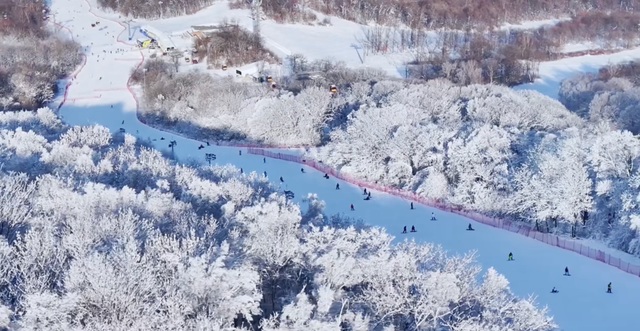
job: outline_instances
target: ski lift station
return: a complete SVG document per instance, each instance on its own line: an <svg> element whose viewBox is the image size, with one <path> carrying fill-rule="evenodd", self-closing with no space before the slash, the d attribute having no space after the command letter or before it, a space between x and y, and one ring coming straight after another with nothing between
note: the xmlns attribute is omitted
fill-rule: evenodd
<svg viewBox="0 0 640 331"><path fill-rule="evenodd" d="M153 27L148 25L143 26L139 29L141 33L153 41L155 41L160 48L164 52L168 52L172 51L176 49L175 45L171 39L162 32Z"/></svg>

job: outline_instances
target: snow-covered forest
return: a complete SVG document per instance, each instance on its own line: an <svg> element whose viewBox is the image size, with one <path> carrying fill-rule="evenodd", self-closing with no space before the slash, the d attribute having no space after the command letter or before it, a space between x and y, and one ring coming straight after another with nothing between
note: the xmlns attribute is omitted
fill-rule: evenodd
<svg viewBox="0 0 640 331"><path fill-rule="evenodd" d="M256 174L242 174L232 166L191 167L174 163L129 134L111 135L104 126L66 127L52 111L44 108L34 112L7 112L0 114L0 220L0 329L45 330L249 330L259 326L264 330L455 330L506 329L517 331L542 331L555 329L554 321L530 299L518 299L511 294L507 280L491 268L480 279L473 255L449 256L437 246L406 241L395 245L383 229L368 227L345 217L323 215L323 202L309 194L304 207L292 204L263 177Z"/></svg>
<svg viewBox="0 0 640 331"><path fill-rule="evenodd" d="M212 4L215 0L192 0L170 1L161 1L151 2L144 0L97 0L97 2L103 9L116 11L125 15L130 15L139 18L157 18L179 16L192 14Z"/></svg>
<svg viewBox="0 0 640 331"><path fill-rule="evenodd" d="M421 85L406 85L402 83L379 83L373 86L369 97L364 99L359 110L351 113L346 124L330 133L330 142L310 154L342 171L368 180L414 191L425 196L442 200L493 215L509 217L534 224L539 230L601 239L614 247L640 256L640 239L636 230L640 223L640 140L631 132L625 131L638 117L630 118L631 108L618 109L615 103L600 108L599 118L588 121L569 111L559 102L532 91L515 91L502 87L474 85L460 88L445 82L434 81Z"/></svg>
<svg viewBox="0 0 640 331"><path fill-rule="evenodd" d="M79 47L75 42L62 40L54 36L50 36L42 38L34 36L21 38L0 35L0 110L35 109L52 100L57 90L57 80L64 77L74 70L81 60L79 52Z"/></svg>
<svg viewBox="0 0 640 331"><path fill-rule="evenodd" d="M71 40L63 40L56 35L54 29L45 26L43 12L47 11L42 2L38 2L19 0L11 0L6 3L0 4L0 69L0 110L36 109L52 99L57 90L57 80L63 78L74 70L81 60L79 45Z"/></svg>
<svg viewBox="0 0 640 331"><path fill-rule="evenodd" d="M506 217L533 224L540 230L602 240L613 247L640 256L640 237L635 229L640 223L640 205L636 200L640 193L640 141L635 135L640 129L635 86L618 78L603 82L591 82L589 86L607 85L611 90L596 93L587 89L585 83L564 82L560 98L572 111L559 102L533 91L516 91L504 87L476 85L461 87L440 79L424 83L383 79L364 75L340 85L340 91L333 96L324 88L311 85L305 88L291 80L302 91L298 93L207 78L208 85L183 88L174 83L176 93L168 98L163 94L147 93L147 116L160 126L181 132L201 140L236 139L288 146L301 144L319 147L310 151L310 155L342 171L370 181L414 191L428 197L442 200L491 215Z"/></svg>
<svg viewBox="0 0 640 331"><path fill-rule="evenodd" d="M294 57L294 73L298 71L319 70L316 78L300 77L285 81L278 76L273 78L285 85L288 89L273 89L266 84L237 83L229 79L217 79L203 72L174 73L171 66L161 60L148 60L142 68L133 73L133 82L143 84L143 105L140 111L141 118L147 123L202 140L241 140L259 142L267 144L284 144L289 146L301 144L318 145L326 135L325 128L328 123L344 117L342 113L351 106L338 104L349 102L345 99L333 99L328 89L329 82L342 86L357 82L366 82L385 77L379 70L351 70L338 63L327 61L320 61L308 63L301 57ZM358 98L358 88L354 88L345 94L344 98ZM357 93L353 97L348 93Z"/></svg>
<svg viewBox="0 0 640 331"><path fill-rule="evenodd" d="M441 28L462 29L481 29L487 27L494 27L506 22L515 23L530 20L554 18L574 15L579 12L588 11L608 11L633 12L640 6L636 0L619 1L615 0L595 0L575 1L571 0L537 1L515 0L508 1L466 0L409 1L375 0L366 2L335 0L322 1L318 0L272 0L263 2L262 9L265 15L279 22L298 22L314 18L308 14L312 10L365 24L374 23L383 25L421 27L429 30ZM252 0L232 0L236 5L249 6Z"/></svg>
<svg viewBox="0 0 640 331"><path fill-rule="evenodd" d="M224 65L230 66L239 66L260 61L265 61L273 63L278 61L277 57L264 47L263 42L249 31L240 26L237 22L225 20L216 26L215 31L204 33L205 37L194 39L194 49L198 52L194 54L201 62L205 59L209 67L215 67L219 68Z"/></svg>
<svg viewBox="0 0 640 331"><path fill-rule="evenodd" d="M559 99L567 108L596 125L607 125L614 129L628 130L636 135L640 134L640 87L637 82L637 76L630 72L628 77L624 77L624 71L627 66L610 66L605 70L609 77L588 73L579 75L563 81L560 86ZM636 65L632 64L627 65L632 69Z"/></svg>

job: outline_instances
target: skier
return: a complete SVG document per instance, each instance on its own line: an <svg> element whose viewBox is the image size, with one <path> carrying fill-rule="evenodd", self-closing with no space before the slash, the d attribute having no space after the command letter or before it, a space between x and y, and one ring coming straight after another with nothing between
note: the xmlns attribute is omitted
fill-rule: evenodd
<svg viewBox="0 0 640 331"><path fill-rule="evenodd" d="M324 176L322 176L326 179L329 179L329 176L326 172Z"/></svg>
<svg viewBox="0 0 640 331"><path fill-rule="evenodd" d="M207 142L207 146L210 146L210 144L211 143Z"/></svg>
<svg viewBox="0 0 640 331"><path fill-rule="evenodd" d="M404 226L403 231L402 233L405 234L407 233L406 228L406 226Z"/></svg>
<svg viewBox="0 0 640 331"><path fill-rule="evenodd" d="M558 293L558 289L557 291L555 287L554 286L551 292L552 293Z"/></svg>
<svg viewBox="0 0 640 331"><path fill-rule="evenodd" d="M411 202L410 207L411 211L412 210L414 209L413 202Z"/></svg>
<svg viewBox="0 0 640 331"><path fill-rule="evenodd" d="M367 197L369 200L371 197L371 193L369 190Z"/></svg>
<svg viewBox="0 0 640 331"><path fill-rule="evenodd" d="M240 173L243 174L243 170L244 169L240 168Z"/></svg>
<svg viewBox="0 0 640 331"><path fill-rule="evenodd" d="M337 183L336 186L336 190L339 190L340 188L339 183Z"/></svg>
<svg viewBox="0 0 640 331"><path fill-rule="evenodd" d="M284 182L283 177L280 177L280 181L283 182Z"/></svg>
<svg viewBox="0 0 640 331"><path fill-rule="evenodd" d="M199 150L204 148L205 147L201 144L198 148Z"/></svg>
<svg viewBox="0 0 640 331"><path fill-rule="evenodd" d="M367 196L363 199L367 201L371 199L370 195Z"/></svg>
<svg viewBox="0 0 640 331"><path fill-rule="evenodd" d="M411 231L412 232L416 232L415 228L412 224Z"/></svg>
<svg viewBox="0 0 640 331"><path fill-rule="evenodd" d="M263 163L266 163L266 158L263 158Z"/></svg>
<svg viewBox="0 0 640 331"><path fill-rule="evenodd" d="M242 155L242 153L240 149L239 151L239 155Z"/></svg>
<svg viewBox="0 0 640 331"><path fill-rule="evenodd" d="M566 276L570 276L568 267L565 267L564 274Z"/></svg>
<svg viewBox="0 0 640 331"><path fill-rule="evenodd" d="M472 227L471 223L469 223L468 226L467 230L470 231L474 231L474 229Z"/></svg>
<svg viewBox="0 0 640 331"><path fill-rule="evenodd" d="M513 261L513 254L510 252L508 256L508 261Z"/></svg>
<svg viewBox="0 0 640 331"><path fill-rule="evenodd" d="M264 176L267 177L267 173L268 172L264 171Z"/></svg>
<svg viewBox="0 0 640 331"><path fill-rule="evenodd" d="M113 105L111 105L111 108L113 108Z"/></svg>
<svg viewBox="0 0 640 331"><path fill-rule="evenodd" d="M352 203L350 206L351 211L354 211L354 206Z"/></svg>
<svg viewBox="0 0 640 331"><path fill-rule="evenodd" d="M124 120L123 120L121 124L124 124Z"/></svg>
<svg viewBox="0 0 640 331"><path fill-rule="evenodd" d="M611 286L612 283L610 282L607 287L607 293L612 293Z"/></svg>
<svg viewBox="0 0 640 331"><path fill-rule="evenodd" d="M368 189L364 188L364 193L362 194L367 195L367 190Z"/></svg>
<svg viewBox="0 0 640 331"><path fill-rule="evenodd" d="M160 140L165 140L164 136L163 138L162 136Z"/></svg>
<svg viewBox="0 0 640 331"><path fill-rule="evenodd" d="M436 219L433 211L432 213L431 220L433 221L437 220Z"/></svg>

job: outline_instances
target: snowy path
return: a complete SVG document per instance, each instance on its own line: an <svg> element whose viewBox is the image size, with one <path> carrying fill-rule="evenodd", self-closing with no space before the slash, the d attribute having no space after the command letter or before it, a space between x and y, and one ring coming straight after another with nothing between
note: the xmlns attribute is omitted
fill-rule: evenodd
<svg viewBox="0 0 640 331"><path fill-rule="evenodd" d="M415 210L410 210L407 201L374 191L371 201L363 201L361 189L340 181L341 190L335 190L336 179L324 179L321 174L309 168L302 174L298 164L269 159L264 164L262 158L244 153L240 156L237 148L209 147L199 151L197 147L202 143L147 127L138 121L136 115L136 104L126 87L130 71L139 61L124 61L120 59L141 59L141 54L118 42L115 37L124 30L119 24L95 17L89 12L90 6L83 0L54 0L53 7L58 13L58 19L72 31L76 40L89 47L86 65L69 88L67 101L59 112L69 125L101 124L115 132L122 128L141 138L155 139L155 147L161 150L169 150L169 140L176 140L176 156L183 160L191 158L204 162L204 153L215 153L219 164L231 163L248 171L265 172L278 186L280 175L284 178L283 188L294 191L297 203L310 192L317 193L326 203L328 213L343 213L359 218L370 224L384 227L401 239L407 238L438 243L451 252L460 253L476 249L479 262L485 267L493 266L510 280L513 291L518 295L537 294L540 303L547 304L562 330L573 331L636 330L635 306L640 295L640 280L636 277L574 253L562 250L522 236L476 223L462 217L417 205ZM415 225L418 231L414 234L400 235L403 225ZM613 282L613 294L605 294L606 284ZM572 277L562 276L564 266L569 266ZM473 223L476 232L464 231L469 222ZM515 261L507 262L507 253L514 252ZM432 212L436 212L437 222L428 221ZM101 30L89 26L99 19ZM554 285L561 292L557 294L548 293ZM114 52L120 48L128 49L124 54ZM355 212L348 211L351 203L355 204Z"/></svg>

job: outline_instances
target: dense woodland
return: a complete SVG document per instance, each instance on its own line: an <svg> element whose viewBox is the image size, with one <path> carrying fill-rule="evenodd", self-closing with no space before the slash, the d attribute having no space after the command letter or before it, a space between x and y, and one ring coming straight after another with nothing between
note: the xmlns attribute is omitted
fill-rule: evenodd
<svg viewBox="0 0 640 331"><path fill-rule="evenodd" d="M166 82L171 87L145 94L147 108L143 116L153 119L153 124L203 140L225 139L251 141L275 145L302 145L320 146L309 154L345 172L370 181L414 191L423 195L496 216L511 218L533 224L540 230L602 240L621 250L640 255L640 236L636 230L640 223L640 206L635 199L640 196L640 140L636 136L640 131L640 91L630 82L617 77L606 82L583 78L564 82L560 98L564 104L533 91L519 91L492 85L457 86L442 79L428 82L391 80L374 71L354 71L324 62L341 75L318 72L316 79L296 75L276 89L261 85L210 79L208 85L182 88L179 82L192 82L195 74L184 74ZM320 63L306 63L303 58L294 58L294 67L321 69ZM336 95L328 91L328 82L335 82L340 89Z"/></svg>
<svg viewBox="0 0 640 331"><path fill-rule="evenodd" d="M224 21L217 25L216 30L212 32L207 32L204 38L195 39L194 44L194 48L197 52L196 57L201 61L206 58L207 64L214 67L219 68L224 65L230 66L240 66L259 61L267 61L273 63L278 61L277 57L265 48L260 38L256 38L253 33L239 26L237 22L232 22Z"/></svg>
<svg viewBox="0 0 640 331"><path fill-rule="evenodd" d="M128 134L111 135L104 126L66 127L49 108L32 112L0 112L0 261L0 329L43 330L272 330L354 331L359 330L475 330L552 331L556 327L544 308L539 309L531 299L521 300L510 292L507 280L490 267L482 277L472 255L448 256L437 246L406 241L392 246L392 237L379 228L372 228L341 216L323 215L323 202L309 194L304 207L291 203L260 174L243 174L232 166L190 167L176 164Z"/></svg>
<svg viewBox="0 0 640 331"><path fill-rule="evenodd" d="M125 15L137 18L158 19L158 18L180 16L192 14L212 4L216 0L175 0L155 1L151 2L146 0L97 0L98 5L104 9L115 11Z"/></svg>
<svg viewBox="0 0 640 331"><path fill-rule="evenodd" d="M304 12L311 9L326 14L365 24L372 22L389 26L408 26L414 28L434 29L443 28L464 30L469 29L479 29L496 27L504 23L515 23L530 20L564 17L571 17L582 11L621 12L636 12L640 5L637 0L587 0L583 1L567 0L554 1L504 0L495 1L481 0L456 0L410 1L373 0L361 1L331 0L263 0L262 9L265 15L279 22L297 22L309 17ZM234 3L246 6L250 6L251 0L235 0Z"/></svg>
<svg viewBox="0 0 640 331"><path fill-rule="evenodd" d="M5 19L0 19L0 111L20 109L36 109L52 99L57 89L57 80L66 76L74 70L81 60L79 45L69 40L64 40L54 35L53 27L45 27L42 2L12 0L5 4L0 4L0 16L5 15Z"/></svg>

